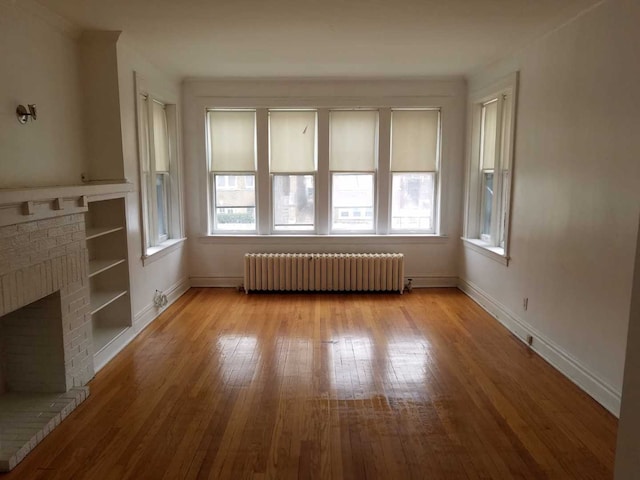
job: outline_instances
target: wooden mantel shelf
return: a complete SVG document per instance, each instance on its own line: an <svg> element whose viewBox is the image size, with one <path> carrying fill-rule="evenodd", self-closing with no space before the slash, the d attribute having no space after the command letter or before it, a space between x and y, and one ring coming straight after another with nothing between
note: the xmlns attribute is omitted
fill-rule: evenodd
<svg viewBox="0 0 640 480"><path fill-rule="evenodd" d="M132 183L125 181L120 182L96 182L79 185L56 186L12 189L0 189L0 226L12 225L64 215L87 212L87 201L122 196L134 190Z"/></svg>
<svg viewBox="0 0 640 480"><path fill-rule="evenodd" d="M119 182L94 182L78 185L71 185L23 188L11 189L0 189L0 206L18 204L30 201L36 202L51 201L57 198L67 198L110 194L125 193L133 191L133 184L126 181Z"/></svg>

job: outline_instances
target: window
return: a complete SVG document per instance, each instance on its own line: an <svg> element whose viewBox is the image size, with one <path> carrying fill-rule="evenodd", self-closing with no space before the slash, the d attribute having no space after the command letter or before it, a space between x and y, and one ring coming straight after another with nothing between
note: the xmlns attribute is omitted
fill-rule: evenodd
<svg viewBox="0 0 640 480"><path fill-rule="evenodd" d="M391 151L391 232L414 232L435 233L436 220L435 216L436 208L437 172L439 160L439 130L440 114L439 110L392 110Z"/></svg>
<svg viewBox="0 0 640 480"><path fill-rule="evenodd" d="M141 220L141 236L143 251L142 259L144 264L154 261L178 246L184 238L183 232L179 144L179 107L174 98L175 94L156 95L150 92L143 78L135 73L136 112L139 164Z"/></svg>
<svg viewBox="0 0 640 480"><path fill-rule="evenodd" d="M141 169L141 190L143 215L145 252L150 248L161 245L172 237L172 222L176 213L172 205L178 201L173 196L178 196L175 191L177 182L171 179L176 173L175 160L175 134L172 135L169 118L176 118L167 111L172 108L175 113L175 106L169 106L148 94L140 94L139 114Z"/></svg>
<svg viewBox="0 0 640 480"><path fill-rule="evenodd" d="M210 214L206 228L209 233L223 235L246 234L318 235L345 234L439 234L441 108L342 107L338 108L243 108L211 108L207 110L208 206Z"/></svg>
<svg viewBox="0 0 640 480"><path fill-rule="evenodd" d="M337 111L330 112L330 160L331 190L331 231L350 232L371 232L375 230L374 217L374 206L375 176L377 157L378 112L362 110L354 111Z"/></svg>
<svg viewBox="0 0 640 480"><path fill-rule="evenodd" d="M316 111L292 111L270 110L269 115L270 168L272 183L273 224L274 231L315 231L315 196L316 148Z"/></svg>
<svg viewBox="0 0 640 480"><path fill-rule="evenodd" d="M212 202L211 208L213 232L255 232L257 227L255 178L256 170L256 110L211 110L207 112L209 133L209 154L210 187Z"/></svg>
<svg viewBox="0 0 640 480"><path fill-rule="evenodd" d="M505 264L508 259L508 238L512 164L517 76L515 74L482 91L474 93L471 98L472 126L467 192L467 219L465 237L465 244L483 248L497 255Z"/></svg>

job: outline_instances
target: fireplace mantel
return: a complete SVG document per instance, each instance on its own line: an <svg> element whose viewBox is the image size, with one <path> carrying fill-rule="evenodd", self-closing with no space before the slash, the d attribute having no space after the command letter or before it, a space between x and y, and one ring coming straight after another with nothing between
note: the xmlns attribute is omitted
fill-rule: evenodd
<svg viewBox="0 0 640 480"><path fill-rule="evenodd" d="M0 226L11 225L63 215L85 212L87 208L87 197L102 196L125 193L133 191L133 183L123 181L117 183L97 182L78 185L55 186L11 189L0 189Z"/></svg>

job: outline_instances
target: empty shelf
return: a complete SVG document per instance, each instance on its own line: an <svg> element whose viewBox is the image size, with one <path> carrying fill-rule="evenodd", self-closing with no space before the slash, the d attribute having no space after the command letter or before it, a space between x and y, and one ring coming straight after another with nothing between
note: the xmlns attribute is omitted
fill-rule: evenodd
<svg viewBox="0 0 640 480"><path fill-rule="evenodd" d="M101 260L91 260L89 263L89 278L93 277L93 276L103 272L121 263L125 262L125 259L109 259L105 260L99 259Z"/></svg>
<svg viewBox="0 0 640 480"><path fill-rule="evenodd" d="M120 291L101 291L91 292L91 313L92 315L96 313L114 301L123 296L127 293L127 290Z"/></svg>
<svg viewBox="0 0 640 480"><path fill-rule="evenodd" d="M86 239L88 240L122 230L125 227L119 226L115 226L111 227L91 227L86 229Z"/></svg>

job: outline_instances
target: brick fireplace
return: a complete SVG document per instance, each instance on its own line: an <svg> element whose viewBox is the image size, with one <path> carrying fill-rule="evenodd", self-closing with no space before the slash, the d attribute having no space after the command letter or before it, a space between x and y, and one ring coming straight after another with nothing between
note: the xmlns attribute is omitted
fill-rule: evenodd
<svg viewBox="0 0 640 480"><path fill-rule="evenodd" d="M85 236L84 212L87 204L81 197L66 201L60 198L35 206L30 202L0 207L0 294L0 471L9 471L66 416L89 394L86 384L94 375L92 333L89 296L88 257Z"/></svg>

